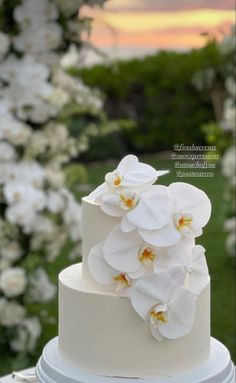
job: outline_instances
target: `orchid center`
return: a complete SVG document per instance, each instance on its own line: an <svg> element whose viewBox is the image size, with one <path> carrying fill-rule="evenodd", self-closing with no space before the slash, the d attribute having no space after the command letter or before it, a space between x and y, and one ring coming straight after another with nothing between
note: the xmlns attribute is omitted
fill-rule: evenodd
<svg viewBox="0 0 236 383"><path fill-rule="evenodd" d="M127 190L120 194L120 207L125 210L129 210L134 208L137 204L139 199L138 198L137 194L128 190Z"/></svg>
<svg viewBox="0 0 236 383"><path fill-rule="evenodd" d="M186 230L187 228L187 231L192 223L193 219L193 218L191 214L175 214L174 219L175 225L178 231Z"/></svg>
<svg viewBox="0 0 236 383"><path fill-rule="evenodd" d="M144 265L148 267L152 267L153 263L153 262L155 259L156 255L152 247L150 246L144 246L139 250L139 254L138 258Z"/></svg>
<svg viewBox="0 0 236 383"><path fill-rule="evenodd" d="M114 188L118 188L120 185L122 181L123 177L118 171L113 171L115 172L110 172L106 174L105 179L105 181L109 187Z"/></svg>
<svg viewBox="0 0 236 383"><path fill-rule="evenodd" d="M120 273L116 275L113 278L113 279L116 283L115 291L121 291L122 289L130 286L130 282L129 279L125 273Z"/></svg>
<svg viewBox="0 0 236 383"><path fill-rule="evenodd" d="M150 310L149 314L151 319L155 322L167 323L168 322L167 317L167 313L166 309L167 309L165 305L157 305Z"/></svg>

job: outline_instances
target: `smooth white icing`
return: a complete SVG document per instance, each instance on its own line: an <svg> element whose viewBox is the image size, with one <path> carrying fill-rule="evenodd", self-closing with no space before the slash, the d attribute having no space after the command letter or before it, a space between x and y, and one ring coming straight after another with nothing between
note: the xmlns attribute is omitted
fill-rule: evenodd
<svg viewBox="0 0 236 383"><path fill-rule="evenodd" d="M104 240L107 236L113 226L120 222L119 218L109 216L105 214L97 203L89 201L86 197L82 199L82 234L83 242L82 246L83 262L83 277L88 280L93 281L88 269L87 258L89 252L91 248L99 242Z"/></svg>
<svg viewBox="0 0 236 383"><path fill-rule="evenodd" d="M189 334L174 341L165 339L158 343L150 333L148 328L142 320L133 309L128 298L121 298L111 292L103 292L99 286L84 279L82 275L81 265L74 265L62 271L59 277L59 351L63 359L71 365L98 374L112 376L149 378L159 375L175 375L195 368L208 359L210 350L210 283L198 297L194 326Z"/></svg>

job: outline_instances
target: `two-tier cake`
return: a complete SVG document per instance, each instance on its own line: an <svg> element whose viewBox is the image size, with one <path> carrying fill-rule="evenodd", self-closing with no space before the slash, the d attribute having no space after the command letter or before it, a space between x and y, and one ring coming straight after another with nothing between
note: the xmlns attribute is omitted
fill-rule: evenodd
<svg viewBox="0 0 236 383"><path fill-rule="evenodd" d="M97 375L132 378L151 378L159 376L173 376L195 369L207 361L210 355L210 280L203 246L195 244L195 238L202 234L202 229L208 222L211 211L211 203L205 193L192 185L180 182L173 183L168 187L160 185L158 178L165 173L138 161L137 157L128 154L119 164L117 169L105 176L105 182L83 200L83 262L69 267L59 274L59 354L63 361L69 366Z"/></svg>

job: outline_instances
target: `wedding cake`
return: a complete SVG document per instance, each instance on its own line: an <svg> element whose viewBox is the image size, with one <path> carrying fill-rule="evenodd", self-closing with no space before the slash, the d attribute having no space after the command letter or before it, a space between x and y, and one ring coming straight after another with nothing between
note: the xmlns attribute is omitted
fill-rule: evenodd
<svg viewBox="0 0 236 383"><path fill-rule="evenodd" d="M83 263L71 266L62 271L59 276L59 354L63 361L69 366L98 375L114 377L139 378L154 378L158 376L172 376L193 370L207 361L210 355L210 282L204 248L195 242L195 238L199 237L211 214L211 204L206 194L192 185L182 182L175 182L168 186L161 186L158 179L167 171L157 171L152 167L139 161L136 156L129 155L122 159L114 171L106 174L104 183L83 200Z"/></svg>

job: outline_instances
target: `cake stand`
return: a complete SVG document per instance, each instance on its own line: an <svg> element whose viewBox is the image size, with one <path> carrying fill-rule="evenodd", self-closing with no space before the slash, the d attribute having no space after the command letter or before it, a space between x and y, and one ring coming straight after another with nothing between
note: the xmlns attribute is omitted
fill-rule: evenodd
<svg viewBox="0 0 236 383"><path fill-rule="evenodd" d="M58 338L54 338L45 347L36 367L36 374L40 383L235 383L235 369L227 349L224 345L215 339L211 337L211 354L209 360L196 369L190 372L174 376L161 376L154 378L129 378L109 377L92 374L76 368L74 368L65 363L61 358L58 351Z"/></svg>

